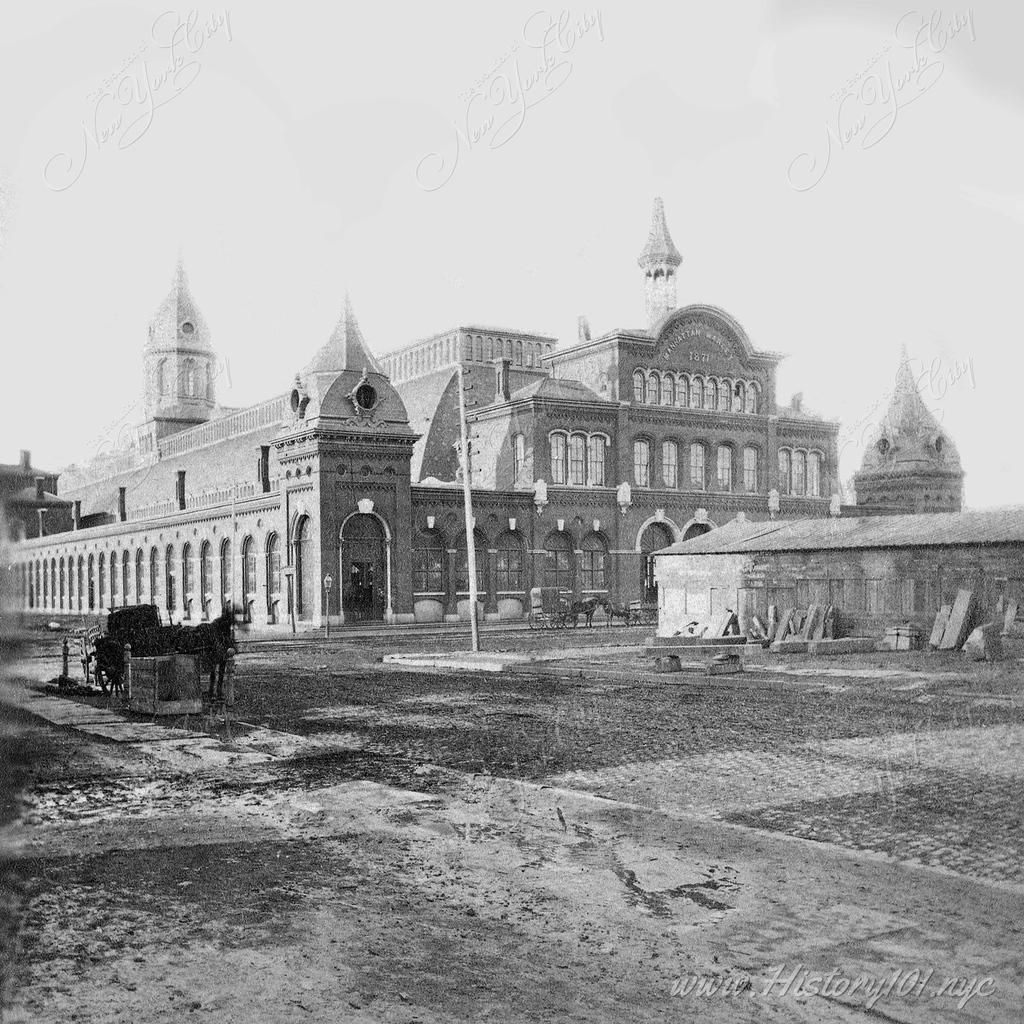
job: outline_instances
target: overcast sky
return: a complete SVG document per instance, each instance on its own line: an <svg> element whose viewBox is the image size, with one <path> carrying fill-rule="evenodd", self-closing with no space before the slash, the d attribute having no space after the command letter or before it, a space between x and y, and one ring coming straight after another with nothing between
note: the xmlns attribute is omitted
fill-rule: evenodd
<svg viewBox="0 0 1024 1024"><path fill-rule="evenodd" d="M780 399L801 390L807 407L842 421L842 475L847 478L859 464L863 426L893 381L903 343L922 374L922 391L961 450L970 506L1024 502L1018 455L1022 359L1018 307L1024 271L1024 11L1009 2L939 9L890 3L691 3L648 5L256 4L230 8L181 8L144 4L8 4L0 53L0 319L6 392L1 408L4 462L26 447L47 469L86 459L140 409L141 357L148 321L169 288L179 245L224 367L218 396L225 405L243 405L281 392L331 331L348 289L368 342L380 353L459 323L480 322L543 331L571 344L578 314L587 314L595 332L644 324L642 284L636 258L646 238L652 196L661 195L680 252L679 301L722 305L745 326L755 346L789 354L779 371Z"/></svg>

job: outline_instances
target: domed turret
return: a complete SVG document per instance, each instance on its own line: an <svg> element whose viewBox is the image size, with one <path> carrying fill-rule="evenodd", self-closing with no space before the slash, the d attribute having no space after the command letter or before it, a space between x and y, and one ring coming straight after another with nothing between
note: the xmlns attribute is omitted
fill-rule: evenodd
<svg viewBox="0 0 1024 1024"><path fill-rule="evenodd" d="M956 447L922 399L904 348L893 395L886 413L864 453L861 468L853 478L857 506L880 507L904 507L914 512L947 512L961 510L964 474Z"/></svg>

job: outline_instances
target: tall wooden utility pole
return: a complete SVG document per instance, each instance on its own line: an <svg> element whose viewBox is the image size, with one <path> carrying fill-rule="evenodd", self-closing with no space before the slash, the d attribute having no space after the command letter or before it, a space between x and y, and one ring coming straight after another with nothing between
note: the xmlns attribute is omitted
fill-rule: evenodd
<svg viewBox="0 0 1024 1024"><path fill-rule="evenodd" d="M464 366L460 362L459 369L460 451L460 461L462 474L466 541L469 582L469 610L471 629L471 649L475 652L479 651L479 631L477 619L477 604L478 600L474 522L471 487L471 465L466 408L465 391L473 386L466 384Z"/></svg>

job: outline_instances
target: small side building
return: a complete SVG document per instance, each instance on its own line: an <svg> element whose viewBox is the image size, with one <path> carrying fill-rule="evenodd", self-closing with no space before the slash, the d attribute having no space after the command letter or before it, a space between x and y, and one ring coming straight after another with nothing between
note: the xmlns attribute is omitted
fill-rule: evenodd
<svg viewBox="0 0 1024 1024"><path fill-rule="evenodd" d="M929 628L940 605L952 603L961 587L973 589L984 612L993 609L1001 596L1024 604L1024 507L973 511L752 522L740 517L707 534L669 547L655 554L655 571L659 586L659 636L672 637L694 620L705 621L729 607L738 612L744 633L755 613L765 621L769 605L804 608L814 603L835 605L840 635L878 635L890 624L908 622Z"/></svg>

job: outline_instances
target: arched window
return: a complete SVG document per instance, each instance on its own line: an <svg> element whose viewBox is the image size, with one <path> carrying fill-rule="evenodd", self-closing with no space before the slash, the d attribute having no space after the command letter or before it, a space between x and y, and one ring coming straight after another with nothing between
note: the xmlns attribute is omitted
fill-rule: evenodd
<svg viewBox="0 0 1024 1024"><path fill-rule="evenodd" d="M94 557L91 553L88 557L87 569L88 583L88 610L93 611L96 606L96 595L95 562Z"/></svg>
<svg viewBox="0 0 1024 1024"><path fill-rule="evenodd" d="M267 612L276 621L276 607L281 599L281 549L277 533L273 533L267 538L266 547L266 554Z"/></svg>
<svg viewBox="0 0 1024 1024"><path fill-rule="evenodd" d="M58 606L63 610L66 606L65 602L66 590L65 558L61 557L59 564L59 602Z"/></svg>
<svg viewBox="0 0 1024 1024"><path fill-rule="evenodd" d="M662 477L665 487L676 488L678 484L678 444L672 440L667 440L662 442Z"/></svg>
<svg viewBox="0 0 1024 1024"><path fill-rule="evenodd" d="M806 492L806 453L803 451L795 451L793 454L792 490L795 495L804 495Z"/></svg>
<svg viewBox="0 0 1024 1024"><path fill-rule="evenodd" d="M131 594L131 554L126 548L122 553L122 584L121 593L123 605L127 606L129 602Z"/></svg>
<svg viewBox="0 0 1024 1024"><path fill-rule="evenodd" d="M214 580L212 546L209 541L203 541L200 548L200 599L205 617L214 617L210 614L213 595L212 590Z"/></svg>
<svg viewBox="0 0 1024 1024"><path fill-rule="evenodd" d="M690 407L693 409L699 409L703 407L704 386L704 380L701 376L697 375L693 377L690 387Z"/></svg>
<svg viewBox="0 0 1024 1024"><path fill-rule="evenodd" d="M512 347L511 340L507 338L501 339L502 349L502 357L511 361L512 355Z"/></svg>
<svg viewBox="0 0 1024 1024"><path fill-rule="evenodd" d="M605 476L605 455L606 439L601 435L591 435L588 439L588 481L591 486L604 486L606 481Z"/></svg>
<svg viewBox="0 0 1024 1024"><path fill-rule="evenodd" d="M586 436L582 434L572 434L569 440L569 476L568 481L570 485L583 486L586 482L586 465L587 461L586 446Z"/></svg>
<svg viewBox="0 0 1024 1024"><path fill-rule="evenodd" d="M517 339L515 343L515 355L514 360L516 366L523 366L523 342Z"/></svg>
<svg viewBox="0 0 1024 1024"><path fill-rule="evenodd" d="M712 378L707 378L704 383L704 396L703 407L707 410L715 410L717 401L717 386L716 381Z"/></svg>
<svg viewBox="0 0 1024 1024"><path fill-rule="evenodd" d="M553 484L565 484L567 477L567 446L566 435L559 433L552 433L550 437L550 448L551 478Z"/></svg>
<svg viewBox="0 0 1024 1024"><path fill-rule="evenodd" d="M135 558L135 592L136 604L141 604L144 602L145 558L144 552L141 548L137 550Z"/></svg>
<svg viewBox="0 0 1024 1024"><path fill-rule="evenodd" d="M41 574L42 586L42 598L41 607L45 608L49 606L50 598L48 563L43 562L38 570Z"/></svg>
<svg viewBox="0 0 1024 1024"><path fill-rule="evenodd" d="M635 403L646 403L646 377L642 370L638 369L633 372L633 399Z"/></svg>
<svg viewBox="0 0 1024 1024"><path fill-rule="evenodd" d="M427 530L418 533L414 541L413 552L413 588L416 595L426 595L441 596L444 592L444 579L443 568L444 550L440 535L436 530Z"/></svg>
<svg viewBox="0 0 1024 1024"><path fill-rule="evenodd" d="M50 587L51 605L56 608L59 607L57 591L57 563L55 558L51 558L49 567L50 571Z"/></svg>
<svg viewBox="0 0 1024 1024"><path fill-rule="evenodd" d="M211 368L208 362L204 364L204 395L209 400L213 398L213 384Z"/></svg>
<svg viewBox="0 0 1024 1024"><path fill-rule="evenodd" d="M256 597L256 553L255 542L252 537L245 537L242 546L242 567L243 615L246 622L252 621L252 606Z"/></svg>
<svg viewBox="0 0 1024 1024"><path fill-rule="evenodd" d="M109 605L110 609L114 609L116 605L117 594L118 590L117 586L118 570L116 555L112 550L109 555Z"/></svg>
<svg viewBox="0 0 1024 1024"><path fill-rule="evenodd" d="M168 394L169 390L169 382L167 370L167 359L160 359L157 365L156 374L156 389L158 394L162 396Z"/></svg>
<svg viewBox="0 0 1024 1024"><path fill-rule="evenodd" d="M717 485L720 490L731 491L733 487L733 455L732 448L727 445L719 445L717 452Z"/></svg>
<svg viewBox="0 0 1024 1024"><path fill-rule="evenodd" d="M639 545L641 553L641 582L643 597L646 602L653 603L657 602L658 596L658 586L655 574L655 564L654 553L672 544L675 538L667 525L663 523L655 522L649 524L644 530L639 539Z"/></svg>
<svg viewBox="0 0 1024 1024"><path fill-rule="evenodd" d="M486 537L478 531L474 531L474 543L477 595L481 597L486 594L486 580L487 544ZM469 574L467 542L464 534L459 543L456 567L456 591L461 594L469 594Z"/></svg>
<svg viewBox="0 0 1024 1024"><path fill-rule="evenodd" d="M676 406L679 408L685 408L689 407L690 399L690 383L688 375L680 375L676 381Z"/></svg>
<svg viewBox="0 0 1024 1024"><path fill-rule="evenodd" d="M79 611L83 610L83 606L85 602L85 566L84 557L80 555L77 562L77 575L76 590L78 606Z"/></svg>
<svg viewBox="0 0 1024 1024"><path fill-rule="evenodd" d="M733 390L733 409L738 412L743 412L746 408L746 385L741 381L736 381Z"/></svg>
<svg viewBox="0 0 1024 1024"><path fill-rule="evenodd" d="M220 550L220 604L222 609L232 598L232 555L230 539L226 538L221 541Z"/></svg>
<svg viewBox="0 0 1024 1024"><path fill-rule="evenodd" d="M513 461L513 478L514 486L521 486L526 482L525 475L526 464L525 437L522 433L515 433L512 439Z"/></svg>
<svg viewBox="0 0 1024 1024"><path fill-rule="evenodd" d="M637 486L650 487L650 444L646 439L638 438L633 443L634 482Z"/></svg>
<svg viewBox="0 0 1024 1024"><path fill-rule="evenodd" d="M717 408L721 411L731 411L732 405L732 382L729 380L721 380L718 386L718 401Z"/></svg>
<svg viewBox="0 0 1024 1024"><path fill-rule="evenodd" d="M34 565L30 562L27 566L28 588L28 606L31 610L35 607L36 601L37 590L35 582L36 576Z"/></svg>
<svg viewBox="0 0 1024 1024"><path fill-rule="evenodd" d="M191 618L191 607L195 596L194 577L194 564L191 544L187 543L182 546L182 587L185 616Z"/></svg>
<svg viewBox="0 0 1024 1024"><path fill-rule="evenodd" d="M662 381L661 404L665 406L674 406L675 402L676 386L675 376L667 372L663 377Z"/></svg>
<svg viewBox="0 0 1024 1024"><path fill-rule="evenodd" d="M754 493L758 491L759 487L758 458L758 450L750 446L744 447L743 461L743 472L744 490L749 493Z"/></svg>
<svg viewBox="0 0 1024 1024"><path fill-rule="evenodd" d="M814 497L822 497L821 469L822 463L822 454L816 451L811 451L807 457L807 495Z"/></svg>
<svg viewBox="0 0 1024 1024"><path fill-rule="evenodd" d="M307 620L311 618L314 612L318 591L312 547L313 541L313 529L309 515L301 515L296 524L294 534L294 596L296 613L300 619Z"/></svg>
<svg viewBox="0 0 1024 1024"><path fill-rule="evenodd" d="M523 594L523 544L518 532L506 531L498 539L496 561L496 587L499 594Z"/></svg>
<svg viewBox="0 0 1024 1024"><path fill-rule="evenodd" d="M792 456L789 449L781 448L778 453L779 471L779 490L781 494L787 495L792 493Z"/></svg>
<svg viewBox="0 0 1024 1024"><path fill-rule="evenodd" d="M474 356L477 361L483 361L484 356L483 345L483 338L477 335L474 339Z"/></svg>
<svg viewBox="0 0 1024 1024"><path fill-rule="evenodd" d="M647 402L655 406L661 404L661 383L659 374L652 370L648 375L647 386Z"/></svg>
<svg viewBox="0 0 1024 1024"><path fill-rule="evenodd" d="M98 583L97 600L98 608L102 610L105 606L106 602L106 557L101 553L97 556L98 568Z"/></svg>
<svg viewBox="0 0 1024 1024"><path fill-rule="evenodd" d="M176 608L176 594L174 564L174 555L173 546L169 544L165 550L164 568L165 576L165 606L170 617Z"/></svg>
<svg viewBox="0 0 1024 1024"><path fill-rule="evenodd" d="M746 403L745 410L747 413L756 414L759 409L759 390L757 384L749 381L746 387Z"/></svg>
<svg viewBox="0 0 1024 1024"><path fill-rule="evenodd" d="M545 540L544 586L553 587L570 593L574 592L574 573L572 545L569 536L561 531L553 531Z"/></svg>
<svg viewBox="0 0 1024 1024"><path fill-rule="evenodd" d="M152 547L150 552L149 561L149 604L157 605L158 585L158 569L159 555L156 547Z"/></svg>
<svg viewBox="0 0 1024 1024"><path fill-rule="evenodd" d="M70 556L67 561L67 578L68 600L68 610L73 611L76 607L75 601L77 596L75 565L75 561L74 556Z"/></svg>
<svg viewBox="0 0 1024 1024"><path fill-rule="evenodd" d="M692 489L704 490L706 485L705 468L705 446L700 443L692 443L690 447L690 485Z"/></svg>
<svg viewBox="0 0 1024 1024"><path fill-rule="evenodd" d="M584 594L607 593L606 568L608 549L603 537L595 532L591 532L584 539L581 546L581 586Z"/></svg>

